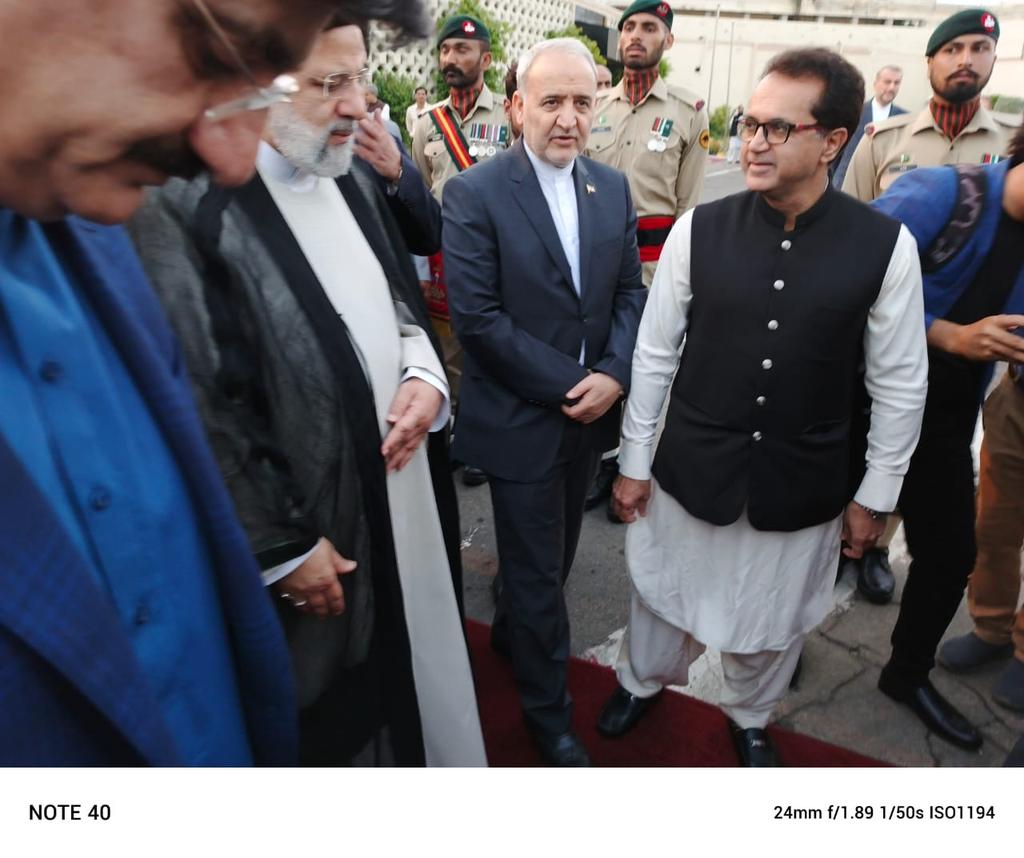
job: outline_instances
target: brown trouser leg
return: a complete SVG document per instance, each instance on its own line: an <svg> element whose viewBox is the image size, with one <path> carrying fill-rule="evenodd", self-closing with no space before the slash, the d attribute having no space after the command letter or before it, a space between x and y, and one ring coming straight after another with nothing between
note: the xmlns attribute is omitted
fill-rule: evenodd
<svg viewBox="0 0 1024 858"><path fill-rule="evenodd" d="M1024 542L1024 392L1007 374L985 403L983 414L985 433L981 450L980 479L976 528L978 551L976 563L968 584L968 604L978 637L991 644L1003 644L1013 639L1016 657L1024 662L1024 611L1017 610L1021 581L1021 553Z"/></svg>

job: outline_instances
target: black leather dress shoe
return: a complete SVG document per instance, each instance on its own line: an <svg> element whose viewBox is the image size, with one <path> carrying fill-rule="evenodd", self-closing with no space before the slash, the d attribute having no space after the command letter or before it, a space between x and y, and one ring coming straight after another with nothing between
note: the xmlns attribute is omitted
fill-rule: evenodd
<svg viewBox="0 0 1024 858"><path fill-rule="evenodd" d="M470 487L478 486L488 482L488 477L485 472L478 468L467 465L463 468L462 480L463 484Z"/></svg>
<svg viewBox="0 0 1024 858"><path fill-rule="evenodd" d="M764 729L752 728L743 729L729 718L728 723L733 743L741 763L742 767L781 767L773 744Z"/></svg>
<svg viewBox="0 0 1024 858"><path fill-rule="evenodd" d="M633 728L648 709L660 696L661 692L650 697L642 698L631 693L619 685L606 702L599 715L597 722L597 729L600 734L606 737L613 738L621 736Z"/></svg>
<svg viewBox="0 0 1024 858"><path fill-rule="evenodd" d="M595 508L611 496L613 484L618 472L618 459L609 459L602 461L584 502L584 509L588 511Z"/></svg>
<svg viewBox="0 0 1024 858"><path fill-rule="evenodd" d="M866 600L875 604L886 604L891 601L895 587L895 579L889 561L887 549L876 549L869 549L858 562L858 570L857 589Z"/></svg>
<svg viewBox="0 0 1024 858"><path fill-rule="evenodd" d="M883 669L877 686L885 695L898 702L907 705L932 732L951 743L968 750L978 750L984 741L978 730L928 681L918 685L911 685L902 681L887 669Z"/></svg>
<svg viewBox="0 0 1024 858"><path fill-rule="evenodd" d="M571 730L561 734L552 734L530 727L530 733L541 755L549 765L557 767L591 767L591 762L585 747L577 735Z"/></svg>

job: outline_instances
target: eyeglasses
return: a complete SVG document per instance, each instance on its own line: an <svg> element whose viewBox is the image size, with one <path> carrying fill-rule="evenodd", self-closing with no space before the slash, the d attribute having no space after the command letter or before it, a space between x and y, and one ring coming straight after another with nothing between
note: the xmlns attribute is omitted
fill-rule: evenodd
<svg viewBox="0 0 1024 858"><path fill-rule="evenodd" d="M274 104L291 101L289 97L300 89L297 79L289 75L279 75L266 87L260 86L251 70L209 9L204 0L190 0L196 9L237 66L239 70L250 82L252 89L244 95L224 103L211 107L204 112L205 117L215 123L244 112L260 111Z"/></svg>
<svg viewBox="0 0 1024 858"><path fill-rule="evenodd" d="M811 124L790 123L782 120L771 120L761 123L752 118L745 118L738 125L739 137L745 142L749 142L754 139L759 129L763 129L765 141L771 145L781 145L787 142L792 132L810 130L828 131L825 127L817 123Z"/></svg>
<svg viewBox="0 0 1024 858"><path fill-rule="evenodd" d="M314 83L322 87L323 99L328 100L336 100L344 97L351 93L354 87L364 88L370 84L372 76L369 67L364 67L353 73L337 72L326 75L323 79L313 79Z"/></svg>

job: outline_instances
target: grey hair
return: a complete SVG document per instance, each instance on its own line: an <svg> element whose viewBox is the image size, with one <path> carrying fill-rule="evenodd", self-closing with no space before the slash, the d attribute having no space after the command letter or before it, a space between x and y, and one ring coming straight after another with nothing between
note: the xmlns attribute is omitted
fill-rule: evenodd
<svg viewBox="0 0 1024 858"><path fill-rule="evenodd" d="M875 76L876 82L884 71L891 71L903 76L903 71L900 66L892 64L887 64L878 69Z"/></svg>
<svg viewBox="0 0 1024 858"><path fill-rule="evenodd" d="M542 54L554 51L577 56L586 60L594 76L596 86L597 76L596 63L589 49L577 39L569 37L562 37L539 42L523 53L518 60L516 81L518 90L525 92L526 88L525 84L531 64Z"/></svg>

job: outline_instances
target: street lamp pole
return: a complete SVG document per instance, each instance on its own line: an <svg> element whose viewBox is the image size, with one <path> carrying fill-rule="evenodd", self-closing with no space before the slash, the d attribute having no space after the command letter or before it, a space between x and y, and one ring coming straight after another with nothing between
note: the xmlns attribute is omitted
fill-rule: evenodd
<svg viewBox="0 0 1024 858"><path fill-rule="evenodd" d="M714 73L715 55L717 43L717 36L721 7L716 5L715 20L715 24L713 34L711 61L711 66L709 72L709 78L707 102L710 115L711 95Z"/></svg>

